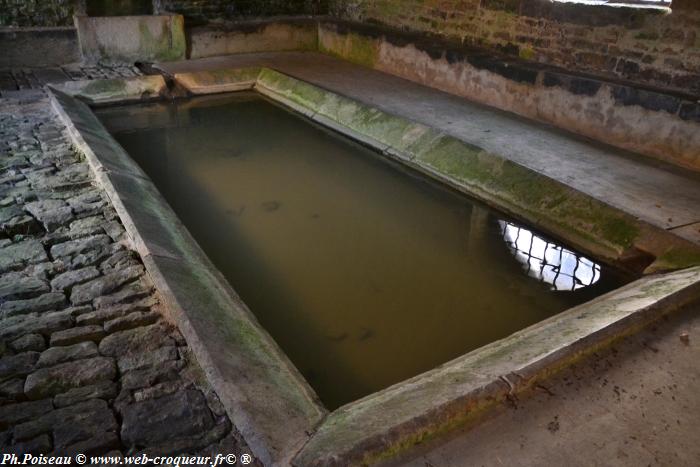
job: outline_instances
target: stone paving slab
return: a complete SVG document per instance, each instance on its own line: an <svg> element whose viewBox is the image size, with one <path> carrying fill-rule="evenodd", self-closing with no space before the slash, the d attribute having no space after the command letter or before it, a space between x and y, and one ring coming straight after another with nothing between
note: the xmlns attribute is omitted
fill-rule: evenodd
<svg viewBox="0 0 700 467"><path fill-rule="evenodd" d="M20 99L0 99L0 453L40 454L133 454L168 455L186 453L250 453L248 447L230 421L177 328L164 319L163 306L106 194L95 184L88 163L72 149L68 133L52 111L44 91L38 90ZM37 83L58 78L59 72L32 73ZM28 85L16 82L17 88L39 86L28 78ZM83 69L80 79L89 74Z"/></svg>

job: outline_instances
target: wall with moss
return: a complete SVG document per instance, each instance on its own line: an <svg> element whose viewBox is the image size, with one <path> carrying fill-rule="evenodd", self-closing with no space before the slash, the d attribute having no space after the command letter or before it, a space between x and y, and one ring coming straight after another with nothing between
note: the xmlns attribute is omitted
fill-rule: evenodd
<svg viewBox="0 0 700 467"><path fill-rule="evenodd" d="M585 5L544 0L330 0L330 13L341 19L384 24L391 27L437 35L469 45L488 47L504 53L573 70L700 94L700 0L673 0L672 11Z"/></svg>

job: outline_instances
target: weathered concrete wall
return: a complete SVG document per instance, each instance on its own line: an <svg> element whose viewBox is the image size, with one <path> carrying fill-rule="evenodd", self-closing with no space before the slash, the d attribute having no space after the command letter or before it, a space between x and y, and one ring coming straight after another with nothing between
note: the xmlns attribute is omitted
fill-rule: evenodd
<svg viewBox="0 0 700 467"><path fill-rule="evenodd" d="M98 17L76 16L75 21L78 32L83 59L88 62L104 61L113 62L156 61L167 61L184 59L186 54L186 45L183 16L177 15L163 15L161 16L136 16Z"/></svg>
<svg viewBox="0 0 700 467"><path fill-rule="evenodd" d="M630 86L622 83L600 80L546 67L521 59L485 53L483 49L466 48L459 43L452 43L429 37L364 25L338 22L322 22L319 32L319 46L322 51L492 106L566 129L616 146L652 156L685 167L700 170L700 106L694 97Z"/></svg>
<svg viewBox="0 0 700 467"><path fill-rule="evenodd" d="M157 12L169 12L181 14L185 17L188 24L202 24L212 20L289 15L313 15L326 14L328 10L328 0L322 0L153 0Z"/></svg>
<svg viewBox="0 0 700 467"><path fill-rule="evenodd" d="M293 50L316 50L318 41L317 24L315 20L291 20L287 21L267 21L240 23L232 23L224 25L197 27L187 30L190 41L190 58L198 58L239 53Z"/></svg>
<svg viewBox="0 0 700 467"><path fill-rule="evenodd" d="M56 27L54 28L0 28L0 68L46 67L78 62L81 58L75 29L66 27Z"/></svg>
<svg viewBox="0 0 700 467"><path fill-rule="evenodd" d="M673 13L657 10L586 5L545 0L331 0L331 11L340 18L375 23L447 37L466 45L485 46L533 61L565 67L570 70L576 70L686 91L700 92L700 3L696 0L673 0Z"/></svg>

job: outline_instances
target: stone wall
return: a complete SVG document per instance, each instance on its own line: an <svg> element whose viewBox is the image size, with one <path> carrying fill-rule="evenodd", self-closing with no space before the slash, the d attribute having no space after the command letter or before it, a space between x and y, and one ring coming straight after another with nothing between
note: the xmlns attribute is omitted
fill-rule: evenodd
<svg viewBox="0 0 700 467"><path fill-rule="evenodd" d="M26 27L45 26L70 26L74 23L72 18L73 14L79 12L83 3L79 0L0 0L0 26Z"/></svg>
<svg viewBox="0 0 700 467"><path fill-rule="evenodd" d="M195 23L203 23L217 19L229 19L291 15L309 15L326 14L328 10L328 0L154 0L157 12L170 12L182 14L185 18L188 25Z"/></svg>
<svg viewBox="0 0 700 467"><path fill-rule="evenodd" d="M40 27L73 26L73 14L86 14L90 16L113 16L151 14L153 10L153 0L0 0L0 26L17 27Z"/></svg>
<svg viewBox="0 0 700 467"><path fill-rule="evenodd" d="M86 13L91 16L116 16L170 12L182 14L188 20L188 24L199 24L218 19L230 19L292 15L311 15L326 14L328 10L328 0L0 0L0 26L27 27L72 26L74 13Z"/></svg>
<svg viewBox="0 0 700 467"><path fill-rule="evenodd" d="M80 62L80 52L75 28L64 27L37 28L6 28L0 29L0 64L0 69L48 67Z"/></svg>
<svg viewBox="0 0 700 467"><path fill-rule="evenodd" d="M700 2L693 0L673 0L673 11L563 3L547 0L331 0L330 12L341 19L384 24L391 27L438 35L467 45L483 46L526 59L563 67L568 69L696 93L700 92Z"/></svg>

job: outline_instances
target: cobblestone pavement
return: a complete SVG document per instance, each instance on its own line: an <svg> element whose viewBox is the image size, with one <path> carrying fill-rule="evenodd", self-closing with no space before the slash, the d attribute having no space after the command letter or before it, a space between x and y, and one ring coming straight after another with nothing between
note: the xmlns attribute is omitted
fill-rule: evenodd
<svg viewBox="0 0 700 467"><path fill-rule="evenodd" d="M247 453L247 447L231 424L219 400L205 380L178 330L165 322L158 297L115 212L101 189L95 186L88 164L73 150L63 126L52 111L45 95L41 92L31 99L0 99L0 452L57 454L146 453L157 455L213 453Z"/></svg>

